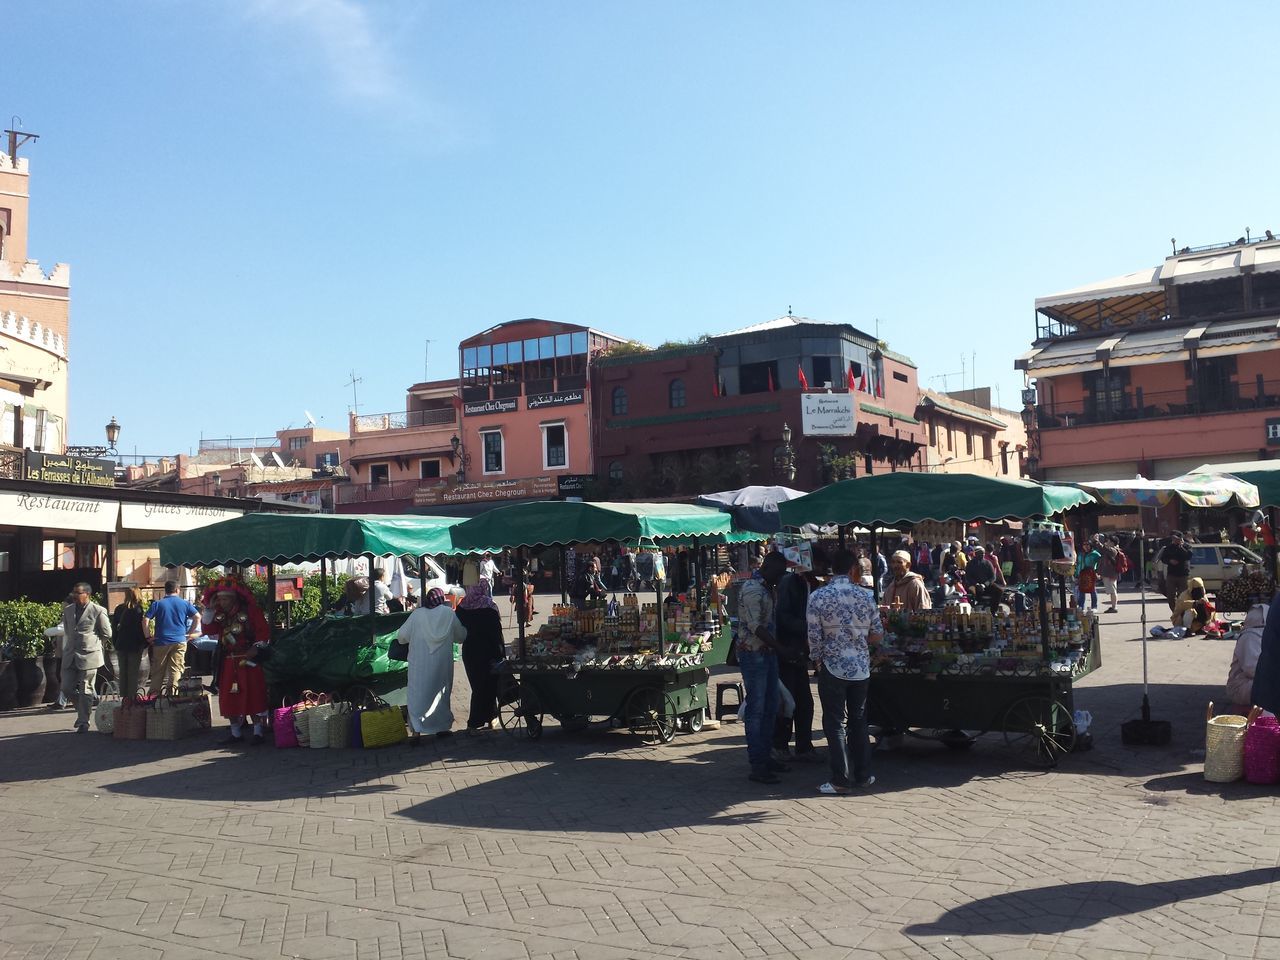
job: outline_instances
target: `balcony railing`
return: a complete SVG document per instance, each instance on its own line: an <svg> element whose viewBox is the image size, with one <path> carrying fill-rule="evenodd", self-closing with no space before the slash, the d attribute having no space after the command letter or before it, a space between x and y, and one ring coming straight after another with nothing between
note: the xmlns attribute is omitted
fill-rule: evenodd
<svg viewBox="0 0 1280 960"><path fill-rule="evenodd" d="M1193 416L1229 412L1243 412L1262 409L1280 411L1280 380L1241 384L1231 383L1219 387L1191 386L1179 391L1145 392L1140 388L1126 388L1123 394L1116 392L1107 397L1097 396L1074 402L1052 402L1037 406L1037 424L1042 430L1086 425Z"/></svg>
<svg viewBox="0 0 1280 960"><path fill-rule="evenodd" d="M358 415L353 420L354 432L363 433L412 428L454 425L457 419L456 413L452 408Z"/></svg>
<svg viewBox="0 0 1280 960"><path fill-rule="evenodd" d="M335 489L335 503L340 504L370 503L412 499L416 490L447 484L446 478L403 480L371 484L338 484Z"/></svg>
<svg viewBox="0 0 1280 960"><path fill-rule="evenodd" d="M201 438L199 445L200 451L227 450L268 450L280 448L279 437L266 437L240 438Z"/></svg>

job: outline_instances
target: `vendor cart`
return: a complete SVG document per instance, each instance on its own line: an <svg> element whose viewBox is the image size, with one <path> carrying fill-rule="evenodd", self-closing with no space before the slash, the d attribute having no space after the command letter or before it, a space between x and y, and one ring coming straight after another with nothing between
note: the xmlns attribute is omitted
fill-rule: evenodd
<svg viewBox="0 0 1280 960"><path fill-rule="evenodd" d="M1018 622L1001 623L984 614L974 618L948 609L909 617L909 623L887 623L887 649L874 651L868 703L869 719L883 731L898 730L936 739L954 748L968 747L978 733L1001 732L1007 745L1032 766L1051 767L1076 746L1073 682L1101 666L1101 652L1096 619L1074 620L1063 605L1054 617L1049 608L1044 562L1039 563L1039 615L1024 615ZM877 529L929 521L1025 519L1050 516L1094 499L1076 488L974 476L898 472L847 480L780 505L781 521L790 527L806 524L857 524L871 529L873 544Z"/></svg>
<svg viewBox="0 0 1280 960"><path fill-rule="evenodd" d="M531 738L542 736L544 717L551 716L570 729L597 719L628 728L647 742L670 743L679 727L695 732L701 728L707 701L708 658L723 627L707 612L664 603L659 584L656 604L629 603L620 614L593 608L583 611L561 605L538 636L526 637L522 616L515 652L501 667L507 677L500 696L500 722L506 731ZM714 542L734 534L731 517L714 509L674 504L594 503L549 501L510 505L462 522L450 530L453 553L516 550L517 597L522 595L524 552L530 548L616 541L658 544L678 538ZM627 630L627 608L632 608L633 630Z"/></svg>
<svg viewBox="0 0 1280 960"><path fill-rule="evenodd" d="M549 665L513 663L510 671L517 684L502 699L499 716L503 729L535 739L542 735L544 716L549 715L568 728L583 726L594 719L626 727L647 742L666 743L674 739L678 728L697 733L702 729L707 700L708 669L699 663L674 664L668 667L612 669L559 667Z"/></svg>
<svg viewBox="0 0 1280 960"><path fill-rule="evenodd" d="M365 556L372 571L375 556L422 557L448 550L448 529L461 520L426 516L347 516L258 513L239 517L163 538L160 542L161 563L168 566L202 567L266 565L268 573L267 607L269 620L274 622L276 564L315 562L320 563L322 606L329 593L327 582L333 560ZM274 634L271 655L263 664L274 698L293 698L305 688L339 693L351 687L371 690L395 703L402 702L407 675L406 663L388 657L396 632L408 615L404 613L378 614L336 618L323 615ZM427 592L426 565L422 564L421 594Z"/></svg>

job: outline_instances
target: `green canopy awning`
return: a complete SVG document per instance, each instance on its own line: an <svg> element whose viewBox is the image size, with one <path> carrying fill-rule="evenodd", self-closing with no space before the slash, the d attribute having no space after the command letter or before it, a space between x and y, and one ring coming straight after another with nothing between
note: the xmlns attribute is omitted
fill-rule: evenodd
<svg viewBox="0 0 1280 960"><path fill-rule="evenodd" d="M1258 491L1260 503L1262 507L1280 507L1280 459L1263 461L1211 464L1202 465L1194 472L1210 474L1229 474L1256 486Z"/></svg>
<svg viewBox="0 0 1280 960"><path fill-rule="evenodd" d="M160 560L163 565L189 567L273 562L284 563L366 555L417 556L450 552L449 528L460 523L461 519L412 515L390 516L362 515L339 516L254 513L160 539Z"/></svg>
<svg viewBox="0 0 1280 960"><path fill-rule="evenodd" d="M663 540L671 538L716 538L734 533L731 516L716 509L680 504L616 503L608 502L545 501L518 504L497 508L458 524L449 531L454 553L495 551L507 548L561 545L605 541Z"/></svg>
<svg viewBox="0 0 1280 960"><path fill-rule="evenodd" d="M833 484L808 495L779 504L781 522L788 526L829 523L890 526L928 521L1022 519L1051 516L1080 504L1093 503L1095 498L1076 488L1018 480L1000 479L973 475L899 472L861 477Z"/></svg>

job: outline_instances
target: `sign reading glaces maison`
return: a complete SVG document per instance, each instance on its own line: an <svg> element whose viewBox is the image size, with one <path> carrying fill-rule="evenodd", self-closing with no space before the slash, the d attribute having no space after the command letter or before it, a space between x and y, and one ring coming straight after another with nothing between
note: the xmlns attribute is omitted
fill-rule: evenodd
<svg viewBox="0 0 1280 960"><path fill-rule="evenodd" d="M856 401L852 393L806 393L801 395L802 415L802 434L808 436L853 436L856 428Z"/></svg>

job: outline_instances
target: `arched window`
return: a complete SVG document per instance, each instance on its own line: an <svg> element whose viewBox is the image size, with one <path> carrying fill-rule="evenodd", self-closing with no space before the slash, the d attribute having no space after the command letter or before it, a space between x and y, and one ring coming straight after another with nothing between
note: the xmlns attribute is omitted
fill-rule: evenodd
<svg viewBox="0 0 1280 960"><path fill-rule="evenodd" d="M619 386L614 388L611 395L612 409L613 416L625 416L628 412L628 396L624 387Z"/></svg>
<svg viewBox="0 0 1280 960"><path fill-rule="evenodd" d="M669 408L683 408L686 404L686 392L683 380L677 378L671 381L669 385Z"/></svg>
<svg viewBox="0 0 1280 960"><path fill-rule="evenodd" d="M608 480L611 485L617 485L621 483L623 479L623 464L619 461L612 461L609 466L608 471Z"/></svg>

